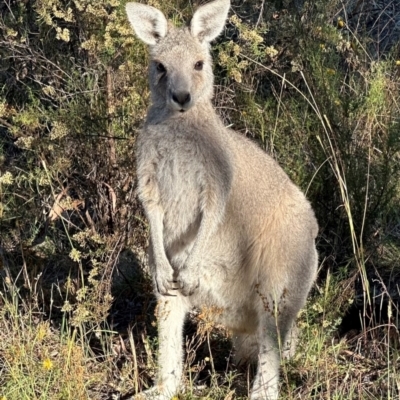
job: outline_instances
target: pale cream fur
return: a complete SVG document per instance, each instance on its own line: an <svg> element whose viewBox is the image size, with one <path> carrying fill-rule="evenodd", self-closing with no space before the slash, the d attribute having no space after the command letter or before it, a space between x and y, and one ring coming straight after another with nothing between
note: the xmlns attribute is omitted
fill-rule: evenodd
<svg viewBox="0 0 400 400"><path fill-rule="evenodd" d="M222 30L230 5L229 0L217 0L198 8L189 27L178 29L169 25L161 12L152 7L134 3L127 3L127 15L137 35L149 45L151 59L149 74L152 102L144 127L137 139L137 159L138 191L150 225L151 243L149 255L158 303L159 345L159 370L155 387L134 398L168 400L181 389L183 362L183 326L187 313L194 307L214 307L222 312L216 313L216 320L233 331L237 362L252 357L259 363L249 399L278 399L280 344L285 342L298 312L303 306L316 274L317 258L315 243L318 227L310 204L275 161L251 141L224 126L212 107L213 77L209 44Z"/></svg>

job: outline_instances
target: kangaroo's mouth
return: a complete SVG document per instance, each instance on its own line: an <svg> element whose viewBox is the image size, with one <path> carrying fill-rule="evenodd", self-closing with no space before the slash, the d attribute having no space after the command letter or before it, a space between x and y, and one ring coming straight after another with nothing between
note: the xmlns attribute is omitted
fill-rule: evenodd
<svg viewBox="0 0 400 400"><path fill-rule="evenodd" d="M193 104L193 103L186 104L184 105L179 104L179 105L175 103L177 102L168 101L167 102L167 107L175 114L183 114L192 108Z"/></svg>

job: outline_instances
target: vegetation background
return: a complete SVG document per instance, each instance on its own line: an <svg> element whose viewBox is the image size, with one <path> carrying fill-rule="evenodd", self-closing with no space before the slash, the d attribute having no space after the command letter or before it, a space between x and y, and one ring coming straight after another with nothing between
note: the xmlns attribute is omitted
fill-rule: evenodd
<svg viewBox="0 0 400 400"><path fill-rule="evenodd" d="M124 13L125 0L5 0L0 3L0 400L42 399L126 399L153 382L157 345L152 289L146 266L148 227L135 195L134 141L149 104L146 71L148 60L146 48L133 35ZM226 30L213 46L216 80L215 106L227 125L251 137L273 156L310 198L319 220L320 272L308 304L298 321L301 333L296 354L282 363L282 399L400 399L399 299L400 291L400 10L399 1L329 0L303 1L275 0L234 0ZM238 370L230 361L229 334L211 324L207 312L194 313L187 328L187 392L179 398L246 399L252 370ZM198 2L178 0L151 0L147 3L162 9L178 26L190 17Z"/></svg>

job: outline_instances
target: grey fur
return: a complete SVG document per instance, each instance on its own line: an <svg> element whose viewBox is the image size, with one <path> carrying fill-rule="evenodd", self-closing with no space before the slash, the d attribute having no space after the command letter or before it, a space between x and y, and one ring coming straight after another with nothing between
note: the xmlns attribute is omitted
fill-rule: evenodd
<svg viewBox="0 0 400 400"><path fill-rule="evenodd" d="M149 45L151 58L149 73L152 101L144 127L137 139L137 159L138 191L150 225L150 264L158 300L157 314L159 327L159 369L155 387L134 397L147 399L168 400L181 389L183 367L183 324L188 311L194 307L215 307L215 320L232 330L238 363L251 355L259 364L249 399L277 399L280 350L288 335L299 310L303 306L316 274L317 258L315 243L318 227L311 205L275 161L251 141L224 126L212 107L213 77L209 44L222 30L230 5L229 0L217 0L200 7L195 13L189 28L176 29L168 24L161 12L152 7L134 3L127 3L127 15L137 35Z"/></svg>

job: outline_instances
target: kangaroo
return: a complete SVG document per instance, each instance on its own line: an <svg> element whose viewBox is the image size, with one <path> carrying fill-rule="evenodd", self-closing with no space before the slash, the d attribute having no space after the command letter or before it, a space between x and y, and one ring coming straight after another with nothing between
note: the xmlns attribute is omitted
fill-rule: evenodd
<svg viewBox="0 0 400 400"><path fill-rule="evenodd" d="M176 28L169 24L162 12L153 7L137 3L127 3L126 8L127 16L137 36L149 46L150 55L149 78L152 102L143 128L137 138L137 163L138 193L150 226L149 262L158 304L157 313L159 340L158 371L155 386L137 395L135 399L168 400L182 389L183 359L183 324L188 313L192 308L212 307L219 310L215 316L216 321L232 331L237 361L255 361L257 368L249 399L277 399L281 342L285 342L299 311L303 306L316 275L318 259L315 244L318 227L312 208L303 194L276 162L253 142L225 126L212 107L213 85L212 61L209 50L210 44L222 31L230 6L229 0L216 0L198 8L188 27Z"/></svg>

